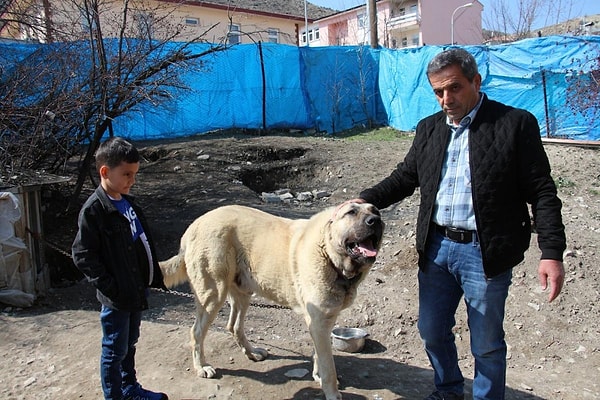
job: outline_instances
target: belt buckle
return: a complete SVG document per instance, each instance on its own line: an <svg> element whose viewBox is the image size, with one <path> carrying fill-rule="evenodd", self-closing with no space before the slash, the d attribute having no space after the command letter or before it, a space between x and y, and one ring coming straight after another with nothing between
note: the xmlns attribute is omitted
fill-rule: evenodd
<svg viewBox="0 0 600 400"><path fill-rule="evenodd" d="M471 241L472 240L472 233L469 231L452 227L445 227L446 235L449 239L459 243L467 243ZM470 238L466 238L468 233L471 237Z"/></svg>

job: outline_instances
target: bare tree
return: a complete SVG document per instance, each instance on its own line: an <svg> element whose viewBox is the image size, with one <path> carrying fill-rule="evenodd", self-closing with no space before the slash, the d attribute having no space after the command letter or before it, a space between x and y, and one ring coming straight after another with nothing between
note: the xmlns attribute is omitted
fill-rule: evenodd
<svg viewBox="0 0 600 400"><path fill-rule="evenodd" d="M24 2L10 1L0 2L0 29L5 37L11 37L15 39L31 39L39 41L45 41L47 32L47 21L44 21L44 4L49 4L47 0L42 5L35 2Z"/></svg>
<svg viewBox="0 0 600 400"><path fill-rule="evenodd" d="M371 85L374 80L375 71L372 63L369 62L369 51L365 46L361 46L356 50L358 65L357 80L356 85L358 89L357 99L364 115L364 121L359 121L369 128L373 128L376 116L370 112L374 110L372 107L373 100L376 96L374 89Z"/></svg>
<svg viewBox="0 0 600 400"><path fill-rule="evenodd" d="M590 50L587 50L581 60L573 59L573 69L566 74L566 78L569 84L568 86L566 100L567 109L578 121L582 121L582 126L596 126L600 120L600 50L599 46L590 46Z"/></svg>
<svg viewBox="0 0 600 400"><path fill-rule="evenodd" d="M566 20L570 19L573 12L573 0L556 0L548 2L548 12L544 20L543 26L545 26L558 24Z"/></svg>
<svg viewBox="0 0 600 400"><path fill-rule="evenodd" d="M74 0L59 3L65 7L52 9L52 21L44 23L45 29L38 28L37 33L44 34L45 41L57 43L41 46L15 66L0 66L0 161L3 174L11 174L16 171L42 168L55 173L75 154L82 148L87 148L80 162L78 179L72 197L71 206L75 205L93 162L93 156L102 138L108 132L112 137L112 121L144 104L159 104L171 98L178 91L187 89L180 78L183 69L202 68L205 55L226 49L226 44L213 44L194 51L190 44L200 42L212 27L188 42L172 42L181 32L182 25L173 23L172 9L149 8L148 4L127 0L117 9L110 7L116 3L105 0ZM28 10L36 13L40 10Z"/></svg>
<svg viewBox="0 0 600 400"><path fill-rule="evenodd" d="M488 3L490 10L484 20L485 27L497 35L501 35L500 41L509 42L531 37L534 24L539 21L541 17L545 15L547 19L553 9L557 12L556 17L560 19L562 7L556 10L557 5L555 0L493 0ZM568 3L573 0L558 0L559 3Z"/></svg>

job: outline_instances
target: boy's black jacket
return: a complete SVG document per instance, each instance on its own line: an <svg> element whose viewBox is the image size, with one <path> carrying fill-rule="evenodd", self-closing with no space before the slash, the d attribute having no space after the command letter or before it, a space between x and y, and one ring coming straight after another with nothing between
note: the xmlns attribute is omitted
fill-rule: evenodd
<svg viewBox="0 0 600 400"><path fill-rule="evenodd" d="M87 278L97 290L97 298L104 305L114 309L126 311L140 311L148 308L147 295L147 287L166 289L156 255L152 236L142 210L135 202L132 196L122 196L130 203L141 223L150 245L153 261L152 267L154 272L152 282L148 284L148 262L144 252L140 250L141 241L133 241L129 222L115 207L100 185L87 200L80 211L78 221L79 229L72 246L72 255L75 265Z"/></svg>

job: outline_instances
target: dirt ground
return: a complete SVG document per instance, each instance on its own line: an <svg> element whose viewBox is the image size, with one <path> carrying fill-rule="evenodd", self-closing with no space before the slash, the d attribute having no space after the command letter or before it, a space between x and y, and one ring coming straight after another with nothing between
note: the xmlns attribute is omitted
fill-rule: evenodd
<svg viewBox="0 0 600 400"><path fill-rule="evenodd" d="M176 253L179 237L191 221L209 210L225 204L245 204L283 216L302 218L357 195L359 191L385 177L407 151L413 136L397 134L393 141L380 140L380 132L331 138L297 135L212 134L185 139L137 143L145 157L134 191L151 221L161 259ZM545 145L564 206L563 213L568 239L566 284L560 297L550 305L539 286L536 273L539 254L534 237L525 261L515 269L505 323L509 349L506 399L600 399L600 310L598 304L600 289L600 166L599 149L551 144ZM247 360L224 328L229 309L224 307L206 339L208 359L218 370L217 380L199 379L193 370L188 332L193 322L194 303L185 284L175 293L151 292L151 310L145 313L137 356L138 378L145 387L166 391L172 399L324 399L311 374L312 344L303 319L286 309L260 307L261 299L250 310L246 323L249 340L271 351L268 359L260 363ZM414 235L418 194L382 212L387 225L383 248L376 264L360 288L355 303L340 315L339 326L361 327L370 332L363 353L334 352L343 399L421 399L433 390L433 376L417 332L417 291ZM0 307L0 399L56 399L101 398L98 368L101 335L97 303L90 285L82 281L66 257L50 252L48 258L52 268L55 287L29 310L5 306ZM76 212L61 214L61 204L46 207L46 237L68 250L76 228ZM469 351L469 332L461 305L455 332L468 393L472 382L473 360ZM331 195L306 201L264 202L260 193L289 188L294 193L323 190ZM294 370L300 370L300 377L287 377ZM90 195L91 186L81 197Z"/></svg>

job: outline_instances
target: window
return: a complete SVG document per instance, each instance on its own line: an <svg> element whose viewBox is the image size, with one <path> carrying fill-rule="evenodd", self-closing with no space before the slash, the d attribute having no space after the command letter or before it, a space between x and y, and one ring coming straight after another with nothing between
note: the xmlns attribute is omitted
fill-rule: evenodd
<svg viewBox="0 0 600 400"><path fill-rule="evenodd" d="M319 28L308 29L308 41L311 42L318 40L319 40ZM305 32L302 32L302 43L306 43L306 36Z"/></svg>
<svg viewBox="0 0 600 400"><path fill-rule="evenodd" d="M357 23L358 27L363 29L367 28L368 25L367 20L367 15L363 13L364 14L358 14L357 17Z"/></svg>
<svg viewBox="0 0 600 400"><path fill-rule="evenodd" d="M268 41L272 43L279 43L279 30L274 28L269 28L268 31Z"/></svg>
<svg viewBox="0 0 600 400"><path fill-rule="evenodd" d="M392 7L390 13L390 17L395 18L400 17L405 15L406 11L404 7L400 7L397 5L392 4Z"/></svg>
<svg viewBox="0 0 600 400"><path fill-rule="evenodd" d="M232 44L232 45L241 43L241 29L239 24L232 24L230 25L229 26L229 31L227 35L227 40L228 44Z"/></svg>
<svg viewBox="0 0 600 400"><path fill-rule="evenodd" d="M402 37L401 42L401 46L403 47L407 47L407 37Z"/></svg>
<svg viewBox="0 0 600 400"><path fill-rule="evenodd" d="M198 18L190 17L186 17L184 21L186 26L199 26L199 20Z"/></svg>
<svg viewBox="0 0 600 400"><path fill-rule="evenodd" d="M415 34L413 35L412 36L411 41L412 46L419 46L419 34Z"/></svg>

